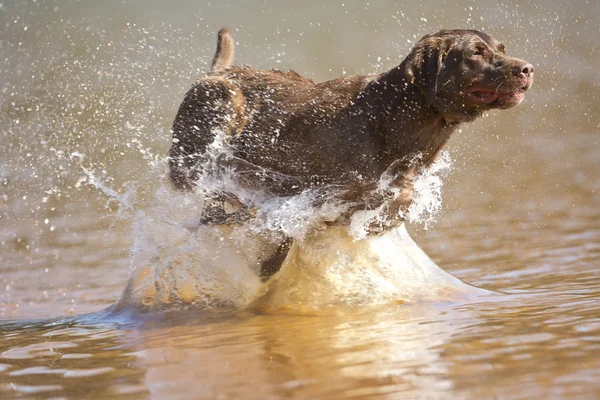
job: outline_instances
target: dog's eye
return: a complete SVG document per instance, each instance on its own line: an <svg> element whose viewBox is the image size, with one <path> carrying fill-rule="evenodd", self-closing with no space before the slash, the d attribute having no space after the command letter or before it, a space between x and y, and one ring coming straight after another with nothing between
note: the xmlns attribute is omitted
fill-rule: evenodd
<svg viewBox="0 0 600 400"><path fill-rule="evenodd" d="M483 53L480 49L476 49L473 54L473 55L478 56L484 55L483 54Z"/></svg>

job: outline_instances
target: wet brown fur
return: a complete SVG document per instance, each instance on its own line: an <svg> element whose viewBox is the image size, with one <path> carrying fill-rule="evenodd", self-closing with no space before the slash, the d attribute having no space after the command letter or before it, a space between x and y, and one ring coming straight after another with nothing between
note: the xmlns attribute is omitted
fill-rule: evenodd
<svg viewBox="0 0 600 400"><path fill-rule="evenodd" d="M178 190L193 190L199 172L197 168L207 148L213 141L217 130L225 131L230 152L219 156L218 167L234 170L240 185L269 197L294 195L308 188L332 188L331 195L354 204L352 210L376 208L383 205L389 216L383 222L374 220L370 231L376 233L401 224L403 213L413 200L413 177L434 161L460 123L472 121L488 109L513 107L499 100L489 104L479 104L467 95L468 89L477 86L497 91L531 87L533 77L524 61L504 56L504 46L487 34L472 30L447 30L424 36L400 65L379 75L346 77L317 84L293 71L260 70L232 65L233 41L229 32L221 30L212 70L186 94L174 123L173 144L170 151L170 179ZM243 210L241 215L213 218L212 223L243 220ZM389 191L376 190L383 175L391 184Z"/></svg>

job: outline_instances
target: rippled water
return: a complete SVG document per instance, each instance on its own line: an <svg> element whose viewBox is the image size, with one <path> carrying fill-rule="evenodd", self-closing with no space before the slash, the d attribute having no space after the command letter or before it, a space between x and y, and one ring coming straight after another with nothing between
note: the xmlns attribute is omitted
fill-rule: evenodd
<svg viewBox="0 0 600 400"><path fill-rule="evenodd" d="M140 2L7 2L0 9L0 234L0 397L5 398L305 398L596 398L600 396L600 199L600 115L597 30L600 8L595 2L527 4L494 1L451 3L428 1L406 6L385 2L335 4L325 2L238 4ZM516 109L496 113L465 127L449 144L453 163L444 187L442 210L427 231L420 223L409 227L417 242L438 265L467 283L499 293L474 300L401 302L368 307L341 307L298 315L294 312L220 314L195 312L107 320L102 314L80 315L105 309L119 298L133 267L132 246L139 242L140 222L152 216L156 197L165 184L163 157L169 146L169 127L182 97L191 82L205 70L213 51L215 32L223 24L237 29L238 61L258 67L292 68L316 80L383 70L399 62L419 36L443 27L467 26L482 29L505 41L508 53L526 59L536 65L536 82L526 102Z"/></svg>

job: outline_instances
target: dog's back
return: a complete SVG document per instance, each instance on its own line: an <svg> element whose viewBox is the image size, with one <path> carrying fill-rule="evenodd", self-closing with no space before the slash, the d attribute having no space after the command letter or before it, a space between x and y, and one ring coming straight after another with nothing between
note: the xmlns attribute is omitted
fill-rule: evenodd
<svg viewBox="0 0 600 400"><path fill-rule="evenodd" d="M344 171L336 172L330 168L332 158L340 157L336 164L345 165L349 162L347 155L340 152L339 135L332 135L337 131L332 126L347 125L349 108L359 93L375 77L369 76L346 77L317 84L293 71L258 70L243 66L233 66L234 44L232 35L225 27L219 31L217 47L210 72L190 89L181 105L173 126L174 144L170 151L171 180L177 188L187 190L192 189L200 166L201 155L214 140L216 131L224 132L233 155L247 162L278 173L294 176L309 186L312 179L321 182L331 181L328 175L341 175ZM277 189L272 195L290 195ZM301 191L305 184L295 184L296 190ZM327 146L329 151L321 151Z"/></svg>

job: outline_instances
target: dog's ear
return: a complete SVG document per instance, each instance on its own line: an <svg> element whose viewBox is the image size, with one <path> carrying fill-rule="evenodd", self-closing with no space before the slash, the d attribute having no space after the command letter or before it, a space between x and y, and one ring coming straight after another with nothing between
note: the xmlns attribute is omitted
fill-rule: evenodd
<svg viewBox="0 0 600 400"><path fill-rule="evenodd" d="M433 102L437 92L437 83L440 72L442 70L445 59L451 45L451 40L433 36L423 38L415 47L407 59L406 70L407 74L413 83L421 90L425 97L427 105L430 106Z"/></svg>

